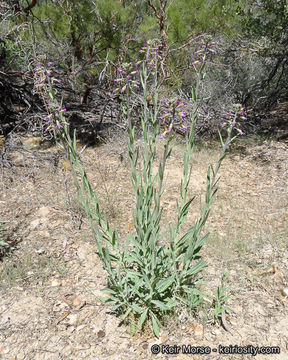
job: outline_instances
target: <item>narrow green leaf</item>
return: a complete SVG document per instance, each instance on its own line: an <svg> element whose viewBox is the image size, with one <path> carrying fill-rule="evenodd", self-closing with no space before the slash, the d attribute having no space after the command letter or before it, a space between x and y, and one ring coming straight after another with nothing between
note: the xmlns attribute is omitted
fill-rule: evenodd
<svg viewBox="0 0 288 360"><path fill-rule="evenodd" d="M125 320L127 316L131 313L132 309L130 307L125 313L122 318L122 320Z"/></svg>
<svg viewBox="0 0 288 360"><path fill-rule="evenodd" d="M156 316L152 313L151 315L152 319L153 330L156 337L159 338L160 333L159 331L159 327L158 323L159 321Z"/></svg>
<svg viewBox="0 0 288 360"><path fill-rule="evenodd" d="M201 260L195 265L191 268L187 270L185 270L183 269L182 273L185 278L189 277L196 274L202 270L207 264L207 263Z"/></svg>
<svg viewBox="0 0 288 360"><path fill-rule="evenodd" d="M155 304L160 310L165 311L170 310L170 308L163 302L156 300L151 300L151 303Z"/></svg>
<svg viewBox="0 0 288 360"><path fill-rule="evenodd" d="M218 128L218 132L221 144L222 148L224 148L224 142L220 131Z"/></svg>
<svg viewBox="0 0 288 360"><path fill-rule="evenodd" d="M147 318L148 312L149 309L147 307L146 310L142 313L138 323L138 331L140 331L141 330L143 325Z"/></svg>
<svg viewBox="0 0 288 360"><path fill-rule="evenodd" d="M134 312L134 313L138 314L142 313L142 309L137 305L136 304L132 304L131 306Z"/></svg>
<svg viewBox="0 0 288 360"><path fill-rule="evenodd" d="M159 282L158 283L156 287L156 290L160 293L164 292L169 286L173 284L174 280L175 282L174 276L171 276L167 278L162 280Z"/></svg>
<svg viewBox="0 0 288 360"><path fill-rule="evenodd" d="M192 96L193 102L196 102L197 101L197 97L196 90L194 86L192 86Z"/></svg>

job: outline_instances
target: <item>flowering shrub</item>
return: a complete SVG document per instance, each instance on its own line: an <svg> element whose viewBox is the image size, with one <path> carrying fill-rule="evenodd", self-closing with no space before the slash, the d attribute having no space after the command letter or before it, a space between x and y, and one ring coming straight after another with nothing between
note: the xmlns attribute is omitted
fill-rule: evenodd
<svg viewBox="0 0 288 360"><path fill-rule="evenodd" d="M151 321L155 335L159 337L159 329L163 322L163 316L172 313L182 304L195 311L202 302L205 295L198 288L199 274L207 264L202 260L200 252L209 234L202 235L202 230L208 218L211 205L217 191L218 172L229 145L234 138L231 137L232 130L237 124L238 116L244 116L244 108L237 107L226 118L224 127L227 131L225 142L221 134L222 149L215 167L209 166L207 176L205 201L200 208L198 220L183 232L183 226L194 198L188 198L188 191L192 170L191 163L194 147L195 128L199 101L197 96L199 87L205 76L204 70L208 55L212 56L214 52L212 44L202 41L197 56L202 56L202 63L200 67L195 66L197 81L193 88L190 103L192 111L186 111L187 101L173 100L164 102L164 113L159 114L159 102L158 98L161 79L165 74L163 70L162 43L155 41L148 41L139 52L140 60L133 65L125 64L118 68L115 92L119 93L122 100L122 110L127 123L129 139L128 144L132 184L135 198L134 233L127 236L126 242L122 241L116 228L111 226L106 216L102 213L97 195L92 189L85 171L78 158L76 147L76 134L71 140L64 114L64 109L57 104L51 89L53 82L42 65L37 71L44 85L47 81L48 87L40 86L48 91L52 102L47 107L49 113L47 121L52 121L56 130L63 131L63 146L72 165L72 172L80 202L87 215L100 257L107 273L107 288L103 290L109 295L102 299L113 305L112 310L124 319L129 319L132 324L132 333L140 330L147 321ZM174 123L185 119L190 121L186 133L186 148L184 155L183 175L174 223L163 228L161 224L163 209L161 205L165 167L172 150L170 147ZM132 112L136 104L141 106L141 126L143 134L144 149L140 152L135 143L135 133L136 125ZM155 175L151 175L156 157L156 144L159 137L164 148L163 155ZM220 313L224 298L220 293L217 305L217 314ZM166 128L163 133L163 123ZM152 93L152 99L148 100Z"/></svg>

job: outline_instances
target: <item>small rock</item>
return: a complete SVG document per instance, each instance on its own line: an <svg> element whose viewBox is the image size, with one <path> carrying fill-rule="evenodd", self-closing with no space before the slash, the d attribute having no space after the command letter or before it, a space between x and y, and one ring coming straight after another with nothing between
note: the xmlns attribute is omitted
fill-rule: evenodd
<svg viewBox="0 0 288 360"><path fill-rule="evenodd" d="M288 295L288 288L283 288L282 287L281 292L282 295L287 297Z"/></svg>
<svg viewBox="0 0 288 360"><path fill-rule="evenodd" d="M40 249L36 249L34 250L36 254L40 255L45 253L45 249L41 248Z"/></svg>
<svg viewBox="0 0 288 360"><path fill-rule="evenodd" d="M195 338L199 339L200 338L203 336L203 325L198 324L194 324L194 328L193 330Z"/></svg>
<svg viewBox="0 0 288 360"><path fill-rule="evenodd" d="M106 335L105 331L101 330L99 330L97 334L98 338L104 338Z"/></svg>
<svg viewBox="0 0 288 360"><path fill-rule="evenodd" d="M40 225L41 221L38 217L37 219L33 220L34 221L31 221L30 225L30 229L33 230L34 230Z"/></svg>
<svg viewBox="0 0 288 360"><path fill-rule="evenodd" d="M61 282L57 279L52 279L51 282L51 286L53 287L57 287L61 285Z"/></svg>
<svg viewBox="0 0 288 360"><path fill-rule="evenodd" d="M40 217L47 217L47 214L48 216L50 212L51 214L51 208L47 207L42 207L38 210L37 215Z"/></svg>
<svg viewBox="0 0 288 360"><path fill-rule="evenodd" d="M17 354L17 360L24 360L25 358L25 354L23 350L20 350Z"/></svg>
<svg viewBox="0 0 288 360"><path fill-rule="evenodd" d="M9 351L9 349L8 349L3 346L4 347L0 347L0 355L2 353L3 354L7 354Z"/></svg>
<svg viewBox="0 0 288 360"><path fill-rule="evenodd" d="M39 230L38 235L44 238L50 238L51 237L49 232L47 231L40 231Z"/></svg>
<svg viewBox="0 0 288 360"><path fill-rule="evenodd" d="M78 322L78 315L76 314L70 314L67 318L69 325L76 326L77 326Z"/></svg>
<svg viewBox="0 0 288 360"><path fill-rule="evenodd" d="M42 141L41 137L30 137L28 138L23 140L23 144L26 149L35 150L39 150L41 147L41 141Z"/></svg>
<svg viewBox="0 0 288 360"><path fill-rule="evenodd" d="M80 299L81 298L75 297L73 300L73 306L77 307L78 306L84 302Z"/></svg>

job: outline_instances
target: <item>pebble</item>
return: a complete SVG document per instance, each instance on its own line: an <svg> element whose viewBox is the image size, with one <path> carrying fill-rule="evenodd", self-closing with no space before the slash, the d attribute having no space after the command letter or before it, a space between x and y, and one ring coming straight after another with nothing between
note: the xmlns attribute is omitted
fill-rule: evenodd
<svg viewBox="0 0 288 360"><path fill-rule="evenodd" d="M288 288L285 288L281 289L281 291L282 295L287 297L288 295Z"/></svg>
<svg viewBox="0 0 288 360"><path fill-rule="evenodd" d="M51 211L52 210L48 207L42 207L38 210L37 215L40 217L46 217Z"/></svg>

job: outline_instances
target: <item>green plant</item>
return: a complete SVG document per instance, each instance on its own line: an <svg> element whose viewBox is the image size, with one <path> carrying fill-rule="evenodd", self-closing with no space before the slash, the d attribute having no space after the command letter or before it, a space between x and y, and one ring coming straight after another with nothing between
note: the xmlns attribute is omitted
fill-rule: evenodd
<svg viewBox="0 0 288 360"><path fill-rule="evenodd" d="M215 323L223 319L223 312L227 311L231 312L232 310L226 305L225 304L229 298L229 296L225 294L227 293L227 288L225 287L225 283L227 280L227 275L228 274L224 273L221 279L221 282L217 289L216 295L213 304L214 308L212 314L213 320Z"/></svg>
<svg viewBox="0 0 288 360"><path fill-rule="evenodd" d="M6 229L3 225L4 225L1 221L0 224L0 234L2 238L2 233L7 230ZM0 250L1 248L1 247L5 247L8 246L8 243L3 240L0 238Z"/></svg>
<svg viewBox="0 0 288 360"><path fill-rule="evenodd" d="M225 140L219 131L222 148L215 167L209 166L207 176L205 201L201 203L199 220L183 232L183 226L194 198L188 198L188 191L192 170L191 162L194 146L195 128L199 103L197 96L199 88L203 81L208 57L214 55L213 44L201 38L200 48L194 63L197 81L193 88L190 103L191 112L189 129L186 133L186 149L184 156L183 177L181 184L175 224L168 224L165 230L161 224L163 209L161 205L165 167L172 150L170 147L175 125L189 116L185 110L187 102L175 99L164 103L166 113L160 114L158 97L162 80L165 74L163 54L165 49L162 42L146 42L139 52L142 57L135 65L136 69L125 63L117 69L119 78L114 81L119 86L114 90L121 95L123 114L127 122L129 139L128 144L132 183L135 199L134 234L128 235L125 243L122 242L115 226L111 226L106 216L101 209L99 200L92 188L77 153L76 144L76 134L71 138L68 124L63 113L62 105L58 105L51 87L54 83L48 80L48 93L53 102L49 104L50 115L47 120L54 122L53 131L58 128L63 140L61 145L65 150L72 165L72 172L80 202L88 217L100 257L107 273L107 288L103 290L109 295L102 299L113 305L112 310L125 319L133 320L133 333L141 329L147 321L151 321L155 335L159 337L159 328L163 323L163 319L182 304L194 310L201 304L204 294L199 290L198 285L201 279L200 274L206 264L201 258L200 251L209 234L200 235L209 215L211 205L217 192L218 172L229 145L237 135L232 138L232 129L237 128L241 132L236 121L245 110L237 105L226 117L226 122L222 124L223 129L227 125L227 136ZM135 145L136 122L133 111L137 105L141 107L141 116L140 120L144 143L144 148L141 152ZM152 175L156 159L156 144L158 140L163 142L163 155L155 175Z"/></svg>

